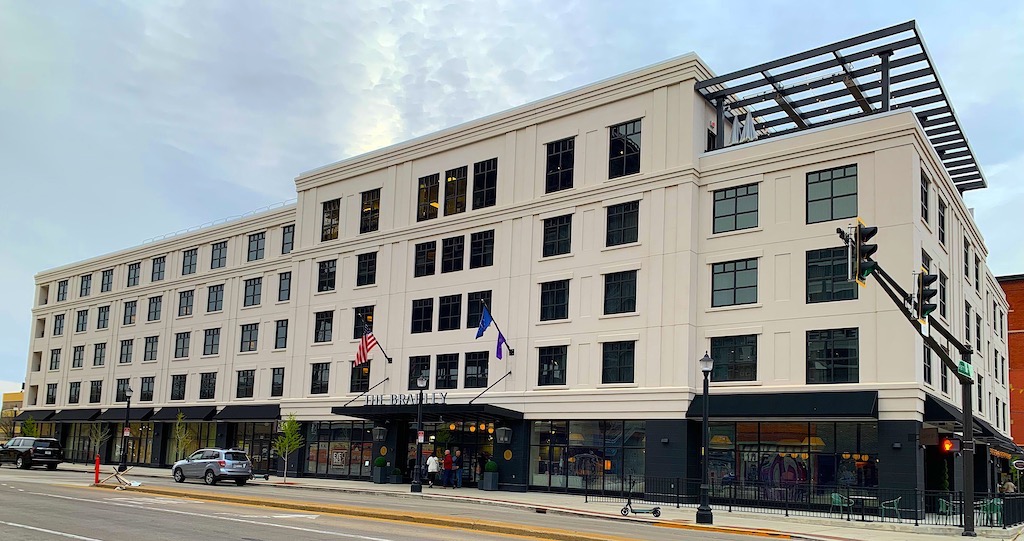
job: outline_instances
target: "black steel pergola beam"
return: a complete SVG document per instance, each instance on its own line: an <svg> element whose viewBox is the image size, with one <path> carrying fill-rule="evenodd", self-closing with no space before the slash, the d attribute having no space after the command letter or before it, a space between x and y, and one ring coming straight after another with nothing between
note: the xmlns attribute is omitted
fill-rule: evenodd
<svg viewBox="0 0 1024 541"><path fill-rule="evenodd" d="M853 98L861 107L864 112L872 112L872 107L865 97L861 89L851 71L850 67L838 51L833 51L833 53L843 71L846 75L842 81Z"/></svg>
<svg viewBox="0 0 1024 541"><path fill-rule="evenodd" d="M952 160L958 158L970 157L973 162L973 157L969 151L961 151L959 152L949 153L945 153L941 154L941 159L945 161L946 160Z"/></svg>
<svg viewBox="0 0 1024 541"><path fill-rule="evenodd" d="M801 115L800 111L790 103L783 88L774 78L770 73L764 71L761 73L764 78L772 87L775 91L774 99L782 110L787 114L791 121L800 128L805 128L810 125Z"/></svg>
<svg viewBox="0 0 1024 541"><path fill-rule="evenodd" d="M953 160L943 160L943 165L948 169L956 167L963 165L973 165L975 160L968 158Z"/></svg>
<svg viewBox="0 0 1024 541"><path fill-rule="evenodd" d="M959 126L954 123L951 124L947 123L947 124L931 130L926 130L926 134L930 137L947 133L954 131L959 131ZM952 120L949 121L952 122Z"/></svg>

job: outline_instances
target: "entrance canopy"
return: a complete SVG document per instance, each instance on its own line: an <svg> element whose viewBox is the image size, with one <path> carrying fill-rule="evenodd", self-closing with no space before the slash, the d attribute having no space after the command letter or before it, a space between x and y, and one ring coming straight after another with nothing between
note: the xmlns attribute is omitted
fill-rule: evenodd
<svg viewBox="0 0 1024 541"><path fill-rule="evenodd" d="M97 420L104 421L124 421L125 417L125 408L110 408L100 414ZM129 415L129 421L143 421L148 420L155 410L152 408L131 408Z"/></svg>
<svg viewBox="0 0 1024 541"><path fill-rule="evenodd" d="M941 426L950 431L963 431L962 421L963 415L961 409L954 405L931 395L925 395L924 422ZM974 421L974 438L982 443L987 443L1005 450L1011 453L1022 453L1021 449L1010 439L1000 433L989 423L975 416Z"/></svg>
<svg viewBox="0 0 1024 541"><path fill-rule="evenodd" d="M428 423L445 422L512 421L523 420L523 413L489 404L426 404L422 406L423 421ZM417 407L414 403L400 405L368 405L348 407L332 407L332 413L378 422L391 421L402 421L415 422L417 415Z"/></svg>
<svg viewBox="0 0 1024 541"><path fill-rule="evenodd" d="M280 417L280 404L264 404L262 405L230 405L223 408L220 412L215 415L214 420L219 421L277 421Z"/></svg>

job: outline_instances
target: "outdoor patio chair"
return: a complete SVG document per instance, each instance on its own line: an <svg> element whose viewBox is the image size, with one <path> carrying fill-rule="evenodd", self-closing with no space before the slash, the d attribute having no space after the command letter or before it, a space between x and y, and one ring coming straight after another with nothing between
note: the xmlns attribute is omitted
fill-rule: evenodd
<svg viewBox="0 0 1024 541"><path fill-rule="evenodd" d="M949 500L942 498L938 498L938 515L955 515L960 513L961 505L959 502L952 502Z"/></svg>
<svg viewBox="0 0 1024 541"><path fill-rule="evenodd" d="M841 515L846 510L851 510L853 506L854 501L836 492L831 493L829 514L832 514L834 508L838 507Z"/></svg>
<svg viewBox="0 0 1024 541"><path fill-rule="evenodd" d="M979 510L982 516L985 525L991 526L1002 524L1002 499L996 498L984 500L981 504Z"/></svg>
<svg viewBox="0 0 1024 541"><path fill-rule="evenodd" d="M886 511L893 511L896 519L901 520L899 505L902 496L901 496L894 499L881 502L879 506L879 510L880 516L884 518L886 515Z"/></svg>

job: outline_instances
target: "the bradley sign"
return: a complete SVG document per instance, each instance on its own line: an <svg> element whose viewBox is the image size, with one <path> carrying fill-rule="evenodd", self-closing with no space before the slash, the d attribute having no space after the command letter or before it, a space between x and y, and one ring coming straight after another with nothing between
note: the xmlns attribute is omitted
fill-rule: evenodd
<svg viewBox="0 0 1024 541"><path fill-rule="evenodd" d="M365 406L389 406L416 405L418 401L418 394L412 393L406 394L387 394L365 395ZM446 404L447 392L432 392L423 394L423 404Z"/></svg>

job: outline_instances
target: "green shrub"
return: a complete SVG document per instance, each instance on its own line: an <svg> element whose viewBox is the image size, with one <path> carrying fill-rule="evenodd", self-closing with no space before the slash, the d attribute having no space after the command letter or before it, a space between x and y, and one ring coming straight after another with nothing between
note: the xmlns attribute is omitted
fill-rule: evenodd
<svg viewBox="0 0 1024 541"><path fill-rule="evenodd" d="M488 460L486 464L485 465L485 472L497 472L498 470L498 464L493 460Z"/></svg>
<svg viewBox="0 0 1024 541"><path fill-rule="evenodd" d="M391 475L402 475L402 471L400 468L396 467L394 467L391 473L393 474Z"/></svg>
<svg viewBox="0 0 1024 541"><path fill-rule="evenodd" d="M384 467L387 465L387 461L385 457L381 456L379 456L375 459L374 463L374 467Z"/></svg>

